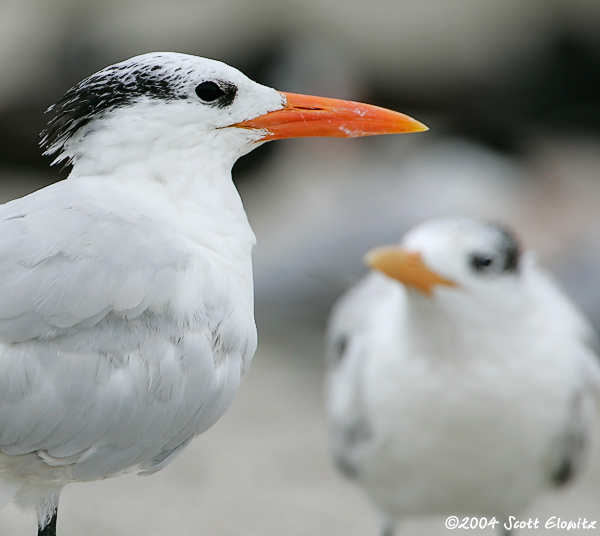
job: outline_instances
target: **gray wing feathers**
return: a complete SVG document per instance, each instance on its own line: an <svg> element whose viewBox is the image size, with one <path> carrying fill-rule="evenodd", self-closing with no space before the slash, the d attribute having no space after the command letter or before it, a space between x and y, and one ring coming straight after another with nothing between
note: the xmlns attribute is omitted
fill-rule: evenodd
<svg viewBox="0 0 600 536"><path fill-rule="evenodd" d="M369 275L343 296L334 307L329 322L327 337L327 392L331 439L334 459L339 469L349 477L355 476L360 469L360 453L372 436L367 407L364 400L362 381L364 377L364 371L367 348L371 307L377 305L379 298L386 293L386 285L379 276Z"/></svg>
<svg viewBox="0 0 600 536"><path fill-rule="evenodd" d="M19 211L0 221L0 340L15 342L37 337L53 336L75 326L82 327L93 325L111 311L117 312L124 316L135 316L148 307L154 292L167 284L177 269L185 265L186 259L168 242L159 229L151 229L155 240L146 239L152 223L143 217L131 222L92 205L76 209L64 203L39 208L33 212ZM2 209L12 208L10 203Z"/></svg>
<svg viewBox="0 0 600 536"><path fill-rule="evenodd" d="M115 366L99 355L77 356L51 354L44 346L28 348L38 361L29 360L28 367L35 366L41 373L32 379L30 388L19 389L23 396L18 399L10 389L12 401L7 400L0 385L0 451L5 454L17 455L35 452L50 466L72 465L72 475L83 480L117 473L140 462L144 471L158 470L179 447L214 424L231 402L240 383L241 361L237 359L225 359L216 365L209 340L193 335L192 340L179 343L150 340L138 350L129 354L122 366ZM51 371L43 362L52 360ZM6 358L10 351L5 349L1 358Z"/></svg>
<svg viewBox="0 0 600 536"><path fill-rule="evenodd" d="M592 431L597 423L597 413L600 408L600 361L597 354L598 342L597 335L589 322L564 293L547 272L538 268L529 284L535 303L540 304L540 314L549 315L547 321L553 332L558 334L557 340L565 342L562 351L577 369L573 389L569 418L564 424L564 428L550 447L551 457L548 472L551 480L556 485L561 485L568 481L577 473L586 454L585 446L593 435Z"/></svg>
<svg viewBox="0 0 600 536"><path fill-rule="evenodd" d="M215 337L219 337L218 322L210 326L205 318L197 326L185 328L167 314L168 301L157 301L164 289L171 286L177 272L185 269L188 259L153 223L132 211L129 220L102 209L86 192L71 184L67 198L59 183L44 190L44 196L32 195L0 206L0 452L13 456L35 452L49 466L70 466L72 477L82 479L104 477L139 465L148 473L158 469L172 459L191 438L214 424L229 405L240 383L243 349L215 348ZM157 317L152 309L157 303L164 308Z"/></svg>
<svg viewBox="0 0 600 536"><path fill-rule="evenodd" d="M368 417L363 397L361 380L363 375L364 355L364 341L360 335L349 339L345 353L340 362L336 371L328 379L330 394L329 400L332 447L334 459L338 468L347 476L354 477L358 473L360 465L358 458L361 450L365 443L369 441L371 434Z"/></svg>

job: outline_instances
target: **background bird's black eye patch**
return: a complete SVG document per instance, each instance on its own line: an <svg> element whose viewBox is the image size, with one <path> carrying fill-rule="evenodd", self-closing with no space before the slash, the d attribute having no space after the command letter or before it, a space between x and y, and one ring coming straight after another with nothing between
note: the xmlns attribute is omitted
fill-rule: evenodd
<svg viewBox="0 0 600 536"><path fill-rule="evenodd" d="M500 238L498 250L502 258L502 270L507 273L515 273L519 271L519 267L521 255L521 249L517 237L507 228L500 224L495 224L494 227L498 231Z"/></svg>
<svg viewBox="0 0 600 536"><path fill-rule="evenodd" d="M518 241L514 234L501 225L494 223L490 223L489 226L494 233L493 241L493 249L486 251L478 251L471 254L468 260L470 268L474 272L482 274L503 274L517 273L519 270L521 252Z"/></svg>
<svg viewBox="0 0 600 536"><path fill-rule="evenodd" d="M490 270L494 263L494 257L490 255L486 254L473 254L470 258L469 263L472 269L476 272L482 273Z"/></svg>
<svg viewBox="0 0 600 536"><path fill-rule="evenodd" d="M213 81L205 81L196 86L195 91L196 95L204 102L217 104L220 107L225 107L230 105L236 96L237 90L236 86L223 82L218 83Z"/></svg>

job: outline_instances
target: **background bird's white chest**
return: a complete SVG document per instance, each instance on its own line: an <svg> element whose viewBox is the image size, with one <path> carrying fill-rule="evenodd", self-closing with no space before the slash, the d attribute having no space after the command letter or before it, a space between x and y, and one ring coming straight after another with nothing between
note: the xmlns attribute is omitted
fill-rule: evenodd
<svg viewBox="0 0 600 536"><path fill-rule="evenodd" d="M397 327L405 322L400 313L383 307L377 319L377 336L369 341L369 358L364 365L364 397L372 438L366 450L360 477L383 509L397 515L465 512L493 515L518 511L548 480L550 449L569 421L573 395L579 382L575 368L557 352L544 353L520 340L518 334L504 345L501 339L496 347L477 346L477 337L455 339L437 352L430 346L411 343L414 334L404 333L399 337Z"/></svg>

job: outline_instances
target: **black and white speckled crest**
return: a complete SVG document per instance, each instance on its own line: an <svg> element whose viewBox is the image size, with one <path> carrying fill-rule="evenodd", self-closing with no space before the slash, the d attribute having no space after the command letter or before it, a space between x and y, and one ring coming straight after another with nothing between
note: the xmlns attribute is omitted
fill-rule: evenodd
<svg viewBox="0 0 600 536"><path fill-rule="evenodd" d="M156 53L139 56L107 67L83 80L67 91L61 99L49 109L54 115L41 135L41 146L49 153L58 152L74 134L91 121L117 108L130 105L143 98L166 101L186 99L190 97L190 89L197 81L189 79L194 69L184 61L190 56L169 53ZM236 87L219 80L219 85L224 85L224 97L215 106L225 106L231 103L236 93Z"/></svg>

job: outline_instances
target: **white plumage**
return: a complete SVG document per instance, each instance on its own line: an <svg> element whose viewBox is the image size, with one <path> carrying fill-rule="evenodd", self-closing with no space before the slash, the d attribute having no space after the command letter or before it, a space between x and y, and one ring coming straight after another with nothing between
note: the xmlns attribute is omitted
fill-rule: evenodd
<svg viewBox="0 0 600 536"><path fill-rule="evenodd" d="M334 100L285 94L251 81L237 70L215 61L175 53L153 53L134 58L99 71L70 90L57 104L43 140L48 151L73 164L71 175L61 182L0 207L0 507L13 498L21 507L37 509L40 534L54 534L58 496L66 483L101 479L134 470L147 475L169 464L193 438L213 425L229 406L256 350L251 255L255 239L230 173L236 159L265 140L306 135L346 135L342 129L354 128L355 136L425 129L401 114L346 101L332 110ZM326 115L327 128L318 122Z"/></svg>
<svg viewBox="0 0 600 536"><path fill-rule="evenodd" d="M513 236L499 226L466 219L432 221L409 231L399 246L378 247L365 257L373 270L335 305L330 319L327 354L327 396L333 454L339 468L363 487L385 517L384 534L391 535L395 524L409 516L495 516L503 524L511 516L518 516L531 500L545 490L565 483L578 473L594 421L593 399L600 393L600 366L591 346L596 338L587 322L537 264L530 253L522 254Z"/></svg>

